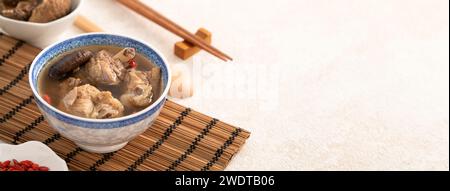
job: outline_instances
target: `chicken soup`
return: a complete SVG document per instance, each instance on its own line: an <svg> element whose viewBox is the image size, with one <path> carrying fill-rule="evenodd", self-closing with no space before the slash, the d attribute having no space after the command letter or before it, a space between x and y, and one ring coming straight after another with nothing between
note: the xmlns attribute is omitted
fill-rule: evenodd
<svg viewBox="0 0 450 191"><path fill-rule="evenodd" d="M84 118L101 119L116 118L132 114L146 108L161 96L162 90L162 82L160 72L160 68L155 64L141 55L137 54L134 48L126 48L111 46L89 46L76 49L58 56L49 62L40 74L38 85L39 93L44 99L48 103L64 112Z"/></svg>

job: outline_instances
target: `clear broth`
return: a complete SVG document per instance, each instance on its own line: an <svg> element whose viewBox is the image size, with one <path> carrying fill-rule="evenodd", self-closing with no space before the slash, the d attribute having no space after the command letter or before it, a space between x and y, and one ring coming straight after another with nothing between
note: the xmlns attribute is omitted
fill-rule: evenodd
<svg viewBox="0 0 450 191"><path fill-rule="evenodd" d="M123 49L123 47L113 46L89 46L78 48L62 54L49 61L50 63L46 65L42 72L39 74L38 81L38 91L41 96L46 95L50 97L51 101L51 105L59 109L60 100L62 100L65 95L60 95L59 90L60 92L59 84L63 82L63 80L59 81L51 79L48 77L49 69L55 62L59 60L66 55L79 50L87 50L91 51L95 54L97 52L101 50L106 50L113 55L117 53ZM101 91L110 91L115 99L119 99L123 92L122 86L124 86L123 82L118 85L113 86L100 84L88 83ZM136 57L134 59L137 64L136 70L141 71L150 71L154 67L158 67L154 63L138 53L136 53ZM162 92L162 79L159 79L159 84L152 84L152 90L153 96L151 104L152 104L161 96ZM124 106L124 116L129 115L144 109L149 106L144 107ZM87 81L82 79L83 83ZM72 75L68 77L75 77Z"/></svg>

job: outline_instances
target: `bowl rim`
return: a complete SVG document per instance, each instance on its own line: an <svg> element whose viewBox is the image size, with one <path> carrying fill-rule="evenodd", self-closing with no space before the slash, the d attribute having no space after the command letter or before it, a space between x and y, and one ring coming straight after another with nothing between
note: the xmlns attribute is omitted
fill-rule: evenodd
<svg viewBox="0 0 450 191"><path fill-rule="evenodd" d="M74 7L70 13L58 19L45 23L40 23L25 21L17 20L6 17L0 14L0 19L6 20L7 21L12 22L16 24L21 24L30 26L43 27L48 26L53 24L57 24L63 22L67 19L71 18L73 16L77 16L79 10L84 2L84 0L78 0L76 7Z"/></svg>
<svg viewBox="0 0 450 191"><path fill-rule="evenodd" d="M77 35L63 40L58 41L48 46L39 53L35 58L30 66L29 74L31 74L34 69L38 59L45 53L58 44L75 40L81 37L93 35L99 35L114 36L127 39L131 39L139 42L146 46L155 52L162 60L162 64L166 66L167 70L167 83L162 93L157 100L150 105L138 112L128 115L116 118L108 119L97 119L85 118L73 115L62 111L49 104L40 96L38 92L34 87L33 83L39 83L37 82L33 82L32 75L29 75L29 82L32 92L37 99L46 107L53 111L66 117L81 121L93 123L108 123L124 121L131 119L144 114L158 106L162 102L165 100L167 95L170 88L171 80L171 69L166 59L162 53L151 44L146 42L141 39L133 37L117 34L106 32L92 32L94 33L89 33Z"/></svg>

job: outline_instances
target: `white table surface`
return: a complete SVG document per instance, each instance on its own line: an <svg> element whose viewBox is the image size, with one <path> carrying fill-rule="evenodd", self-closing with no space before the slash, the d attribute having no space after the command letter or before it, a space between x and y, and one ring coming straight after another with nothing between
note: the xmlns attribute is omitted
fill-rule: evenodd
<svg viewBox="0 0 450 191"><path fill-rule="evenodd" d="M156 25L139 16L113 0L88 0L83 7L81 13L108 31L141 38L159 48L172 65L186 65L192 73L196 87L194 97L175 101L252 132L251 137L226 170L449 170L449 1L442 0L267 0L145 0L146 3L191 31L204 27L213 32L213 45L233 56L234 62L224 63L203 52L188 61L182 61L173 55L173 44L180 39ZM77 28L72 27L64 37L82 33Z"/></svg>

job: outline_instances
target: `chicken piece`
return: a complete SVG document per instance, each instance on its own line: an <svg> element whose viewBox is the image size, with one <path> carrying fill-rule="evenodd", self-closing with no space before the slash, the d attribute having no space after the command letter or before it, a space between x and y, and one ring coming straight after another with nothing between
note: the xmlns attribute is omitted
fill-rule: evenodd
<svg viewBox="0 0 450 191"><path fill-rule="evenodd" d="M117 59L121 61L122 63L126 63L133 59L136 55L136 50L133 48L127 47L122 50L115 55L114 55L113 59Z"/></svg>
<svg viewBox="0 0 450 191"><path fill-rule="evenodd" d="M96 88L88 84L82 86L76 87L74 88L66 94L66 96L62 99L63 111L67 112L67 113L82 117L89 118L90 118L95 106L93 100L100 91Z"/></svg>
<svg viewBox="0 0 450 191"><path fill-rule="evenodd" d="M124 80L125 84L126 84L125 88L125 92L120 98L123 104L127 106L132 106L143 107L151 104L153 95L152 91L152 87L149 81L151 77L151 72L137 71L133 69L129 70Z"/></svg>
<svg viewBox="0 0 450 191"><path fill-rule="evenodd" d="M92 82L107 85L116 85L120 83L125 75L126 71L122 63L118 60L113 59L111 55L105 50L101 50L86 64L85 68L87 72L89 78Z"/></svg>
<svg viewBox="0 0 450 191"><path fill-rule="evenodd" d="M94 100L95 104L94 110L92 114L91 113L91 118L103 119L119 117L123 115L124 107L120 101L116 99L112 96L111 92L107 91L109 92L102 92L98 94L97 95Z"/></svg>
<svg viewBox="0 0 450 191"><path fill-rule="evenodd" d="M43 23L45 23L53 21L65 16L71 11L71 0L41 0L42 2L33 10L30 18L29 19L30 22Z"/></svg>
<svg viewBox="0 0 450 191"><path fill-rule="evenodd" d="M68 78L59 84L59 95L64 95L68 93L69 91L78 86L82 84L82 80L78 78L70 77Z"/></svg>
<svg viewBox="0 0 450 191"><path fill-rule="evenodd" d="M70 114L82 117L99 119L112 118L119 117L123 115L124 108L120 101L116 99L112 96L111 92L106 91L102 92L93 86L88 84L76 87L69 91L63 99L61 104L60 109Z"/></svg>
<svg viewBox="0 0 450 191"><path fill-rule="evenodd" d="M34 8L38 5L38 1L36 0L30 0L26 1L15 1L14 3L16 4L15 8L11 9L5 9L1 11L1 14L6 17L13 19L25 21L27 21L30 17Z"/></svg>

